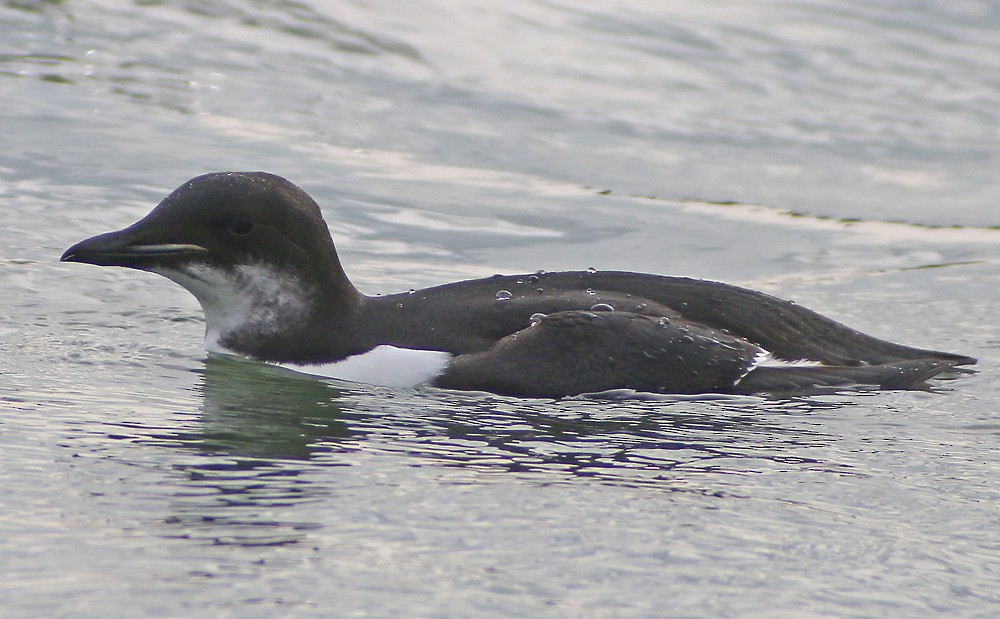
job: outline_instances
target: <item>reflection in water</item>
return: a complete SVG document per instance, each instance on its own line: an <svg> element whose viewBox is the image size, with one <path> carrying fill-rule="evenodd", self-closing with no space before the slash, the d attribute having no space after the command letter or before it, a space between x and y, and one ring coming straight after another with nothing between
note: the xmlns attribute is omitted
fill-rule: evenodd
<svg viewBox="0 0 1000 619"><path fill-rule="evenodd" d="M266 365L233 358L211 356L206 361L203 377L203 429L198 441L202 451L252 457L292 459L308 459L321 441L344 438L350 435L347 425L338 418L340 410L336 403L337 391L328 384L309 377Z"/></svg>
<svg viewBox="0 0 1000 619"><path fill-rule="evenodd" d="M200 458L175 466L186 475L183 490L175 494L168 536L203 539L216 543L248 546L279 545L302 542L308 530L319 527L315 523L285 521L276 516L284 509L329 494L325 488L308 477L305 461L325 449L322 443L341 440L350 434L346 424L338 418L337 391L324 382L273 367L232 358L209 357L202 375L202 414L194 428L159 437L167 445L193 449Z"/></svg>
<svg viewBox="0 0 1000 619"><path fill-rule="evenodd" d="M829 443L829 436L804 428L805 423L786 424L789 415L843 406L849 400L831 399L687 398L653 402L636 399L521 400L484 394L428 390L370 390L362 386L340 389L323 380L256 363L225 357L208 358L202 378L203 409L199 423L187 430L160 437L158 443L193 450L198 458L176 467L185 473L184 489L175 495L175 514L168 522L183 529L181 536L242 545L298 543L317 524L281 521L281 510L331 493L325 483L336 483L336 474L315 475L323 467L348 465L382 466L394 476L414 465L429 464L443 468L456 483L482 483L490 475L517 475L534 483L601 483L720 496L739 493L737 476L799 467L844 474L848 467L814 459L815 448Z"/></svg>
<svg viewBox="0 0 1000 619"><path fill-rule="evenodd" d="M534 477L541 483L574 482L583 478L616 485L652 487L667 490L719 494L720 479L717 475L743 474L805 466L815 470L845 472L844 467L814 459L811 454L815 447L828 444L830 437L795 424L793 428L782 423L787 414L843 406L843 401L796 400L768 401L756 398L679 398L673 401L611 400L518 400L481 394L459 394L429 390L416 396L426 404L414 419L413 401L402 411L384 399L368 404L379 409L377 420L370 420L364 428L366 445L435 461L440 465L465 469L470 477L485 471L517 473ZM377 436L376 426L393 436Z"/></svg>

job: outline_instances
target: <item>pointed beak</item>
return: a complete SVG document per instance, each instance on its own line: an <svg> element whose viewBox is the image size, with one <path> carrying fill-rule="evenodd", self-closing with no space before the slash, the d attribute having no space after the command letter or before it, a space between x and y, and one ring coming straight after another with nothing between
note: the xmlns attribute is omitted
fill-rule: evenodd
<svg viewBox="0 0 1000 619"><path fill-rule="evenodd" d="M67 249L60 259L64 262L88 263L100 266L119 266L143 269L160 263L165 259L209 253L207 249L201 246L192 244L158 243L143 242L132 226L119 231L102 234L82 241Z"/></svg>

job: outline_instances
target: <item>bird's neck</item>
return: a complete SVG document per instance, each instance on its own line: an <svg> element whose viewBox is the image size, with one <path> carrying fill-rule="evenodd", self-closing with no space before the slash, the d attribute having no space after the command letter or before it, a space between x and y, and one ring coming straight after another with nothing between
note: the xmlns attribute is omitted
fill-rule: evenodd
<svg viewBox="0 0 1000 619"><path fill-rule="evenodd" d="M363 305L364 298L343 274L326 274L320 278L309 279L263 264L240 264L224 268L194 264L177 271L161 273L192 292L201 305L206 319L205 346L208 351L236 354L266 361L288 361L305 362L322 361L341 352L351 354L360 344L352 341L350 323Z"/></svg>

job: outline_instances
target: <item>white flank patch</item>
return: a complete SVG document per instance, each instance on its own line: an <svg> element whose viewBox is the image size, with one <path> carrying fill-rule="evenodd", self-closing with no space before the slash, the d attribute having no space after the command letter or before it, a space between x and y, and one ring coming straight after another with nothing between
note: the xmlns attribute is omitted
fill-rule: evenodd
<svg viewBox="0 0 1000 619"><path fill-rule="evenodd" d="M262 334L280 331L282 325L301 319L307 306L307 296L300 281L294 277L262 265L237 265L230 269L220 269L201 264L184 265L183 270L157 270L156 272L182 286L194 295L202 306L206 321L205 348L212 352L230 353L220 343L231 331L247 329Z"/></svg>
<svg viewBox="0 0 1000 619"><path fill-rule="evenodd" d="M308 374L386 387L415 387L426 383L441 374L452 356L449 352L407 349L386 345L381 345L366 353L359 354L334 363L311 365L280 363L275 365Z"/></svg>
<svg viewBox="0 0 1000 619"><path fill-rule="evenodd" d="M799 367L820 366L824 364L818 361L802 359L798 360L786 360L775 357L769 351L764 351L755 357L750 369L758 367Z"/></svg>

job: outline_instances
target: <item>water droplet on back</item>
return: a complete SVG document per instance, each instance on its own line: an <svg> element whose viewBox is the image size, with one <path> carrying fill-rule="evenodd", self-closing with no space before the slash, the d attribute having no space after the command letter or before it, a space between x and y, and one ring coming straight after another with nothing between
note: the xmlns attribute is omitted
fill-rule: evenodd
<svg viewBox="0 0 1000 619"><path fill-rule="evenodd" d="M507 290L500 290L496 293L495 298L496 300L502 302L509 301L513 296L511 292Z"/></svg>
<svg viewBox="0 0 1000 619"><path fill-rule="evenodd" d="M591 306L590 310L595 312L599 311L604 312L613 312L615 308L611 305L606 303L599 303Z"/></svg>
<svg viewBox="0 0 1000 619"><path fill-rule="evenodd" d="M660 317L658 320L658 324L663 327L667 327L671 325L669 318L664 316L665 317Z"/></svg>
<svg viewBox="0 0 1000 619"><path fill-rule="evenodd" d="M539 312L533 314L529 317L529 321L531 325L535 325L539 323L546 318L546 314Z"/></svg>

